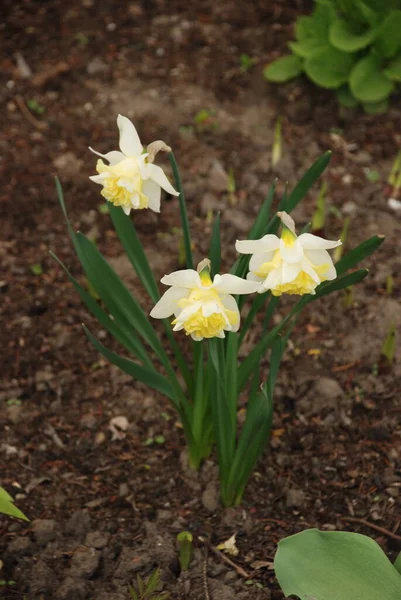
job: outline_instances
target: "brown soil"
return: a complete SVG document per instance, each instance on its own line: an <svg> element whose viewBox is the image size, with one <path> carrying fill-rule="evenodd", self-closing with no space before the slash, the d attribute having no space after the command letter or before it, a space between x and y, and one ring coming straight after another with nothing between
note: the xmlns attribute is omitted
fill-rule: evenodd
<svg viewBox="0 0 401 600"><path fill-rule="evenodd" d="M0 518L3 569L0 578L16 584L2 586L0 593L5 599L129 599L128 584L160 567L163 589L178 599L282 598L271 567L278 539L308 527L355 530L374 537L391 558L401 549L401 445L400 362L388 368L379 357L389 324L401 325L401 214L389 209L386 179L401 143L399 97L385 116L375 117L355 112L340 112L333 97L302 80L278 88L263 80L263 65L284 52L296 16L308 10L311 2L254 1L241 8L234 2L125 2L74 0L68 3L4 0L1 97L6 122L1 139L1 325L0 442L1 482L33 522L29 525ZM215 463L210 460L196 476L186 468L182 437L168 402L104 362L86 340L80 325L84 321L96 335L103 335L47 251L52 250L81 278L56 197L52 175L60 175L74 226L89 233L131 287L139 287L117 241L108 216L101 214L99 189L87 180L96 163L87 146L106 152L117 145L115 118L119 112L133 119L144 142L161 138L173 146L181 167L195 241L195 256L200 260L207 253L210 210L222 210L224 269L232 265L234 239L244 237L273 178L279 176L278 196L287 179L291 186L325 149L333 149L333 158L325 176L331 210L324 232L327 237L339 237L345 216L351 216L348 248L377 233L386 234L386 242L367 264L371 275L347 297L341 293L312 305L298 324L285 358L276 392L273 439L251 480L241 508L222 510L217 501ZM178 208L175 200L165 200L160 217L150 213L135 215L136 224L158 276L177 268ZM174 536L185 528L195 535L195 558L188 573L179 573ZM232 567L215 554L213 548L236 532L239 552ZM285 154L275 169L270 166L274 123L281 116ZM118 415L127 417L130 426L124 439L112 441L108 423ZM294 213L300 227L312 218L316 191ZM237 191L234 206L227 197L224 174L233 169ZM244 74L239 67L241 52L255 58L255 65ZM201 109L211 113L206 122L198 126L194 119ZM16 52L24 58L32 73L17 68ZM45 109L41 115L26 106L33 100ZM381 175L375 184L367 179L370 169ZM260 336L260 325L255 325L248 344ZM164 443L147 445L155 436L164 436ZM386 289L389 275L394 279L391 294ZM38 263L44 270L39 276L31 270Z"/></svg>

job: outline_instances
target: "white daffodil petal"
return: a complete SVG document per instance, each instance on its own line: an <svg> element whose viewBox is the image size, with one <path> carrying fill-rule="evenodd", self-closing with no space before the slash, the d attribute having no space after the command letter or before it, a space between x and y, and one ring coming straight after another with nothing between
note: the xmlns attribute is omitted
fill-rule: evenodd
<svg viewBox="0 0 401 600"><path fill-rule="evenodd" d="M275 253L275 250L271 251L258 254L253 254L250 260L249 265L249 269L252 271L258 271L260 268L264 263L268 263L272 261Z"/></svg>
<svg viewBox="0 0 401 600"><path fill-rule="evenodd" d="M230 295L226 295L222 300L224 307L228 310L235 312L237 316L237 322L232 325L231 327L231 331L234 332L238 331L240 324L240 314L238 306L234 297Z"/></svg>
<svg viewBox="0 0 401 600"><path fill-rule="evenodd" d="M187 306L183 309L182 310L177 317L177 320L184 323L193 315L199 311L202 307L202 302L194 302L194 303Z"/></svg>
<svg viewBox="0 0 401 600"><path fill-rule="evenodd" d="M247 294L256 292L259 287L257 283L247 280L241 278L231 274L225 274L221 276L216 284L213 284L213 288L218 291L223 293L232 294Z"/></svg>
<svg viewBox="0 0 401 600"><path fill-rule="evenodd" d="M305 257L301 262L301 269L308 275L309 275L316 284L320 284L321 280L313 267Z"/></svg>
<svg viewBox="0 0 401 600"><path fill-rule="evenodd" d="M326 240L324 239L309 233L305 233L298 236L298 241L305 250L313 250L328 249L332 249L342 244L341 240L335 241Z"/></svg>
<svg viewBox="0 0 401 600"><path fill-rule="evenodd" d="M305 256L310 262L314 268L319 267L327 267L321 272L317 269L319 274L328 280L336 279L336 270L333 263L332 259L329 253L325 250L305 250Z"/></svg>
<svg viewBox="0 0 401 600"><path fill-rule="evenodd" d="M145 179L150 178L157 183L162 188L168 193L177 197L179 194L174 188L169 181L163 170L160 166L152 164L147 163L143 171Z"/></svg>
<svg viewBox="0 0 401 600"><path fill-rule="evenodd" d="M165 285L174 286L186 288L192 288L196 287L200 284L200 280L199 275L195 270L189 269L180 270L164 276L160 281Z"/></svg>
<svg viewBox="0 0 401 600"><path fill-rule="evenodd" d="M96 155L97 155L107 160L111 166L112 166L126 159L126 155L119 151L111 151L105 154L102 154L93 149L94 148L89 147L89 150Z"/></svg>
<svg viewBox="0 0 401 600"><path fill-rule="evenodd" d="M300 273L301 269L300 263L287 263L283 262L282 268L281 283L284 284L292 282L298 275Z"/></svg>
<svg viewBox="0 0 401 600"><path fill-rule="evenodd" d="M282 259L286 262L290 263L294 263L298 262L302 259L303 255L303 249L299 242L297 238L292 245L287 245L282 238L280 241L280 252Z"/></svg>
<svg viewBox="0 0 401 600"><path fill-rule="evenodd" d="M202 306L201 311L202 309L202 315L205 317L209 317L213 314L218 314L222 312L221 308L220 307L217 303L216 301L208 301L210 302L205 302Z"/></svg>
<svg viewBox="0 0 401 600"><path fill-rule="evenodd" d="M279 246L280 239L275 235L271 234L267 234L259 240L237 240L235 246L237 251L242 254L255 254L259 253L266 252L277 249Z"/></svg>
<svg viewBox="0 0 401 600"><path fill-rule="evenodd" d="M128 157L137 157L141 155L143 148L141 143L137 132L135 127L131 121L127 118L121 115L118 115L117 122L120 134L119 145L121 151Z"/></svg>
<svg viewBox="0 0 401 600"><path fill-rule="evenodd" d="M268 277L263 281L259 288L258 293L262 293L268 290L273 290L282 283L281 278L281 269L278 268L269 273Z"/></svg>
<svg viewBox="0 0 401 600"><path fill-rule="evenodd" d="M189 294L187 288L171 287L166 291L157 303L150 313L150 317L162 319L170 317L177 309L177 302Z"/></svg>
<svg viewBox="0 0 401 600"><path fill-rule="evenodd" d="M155 212L160 212L161 188L157 183L150 179L144 181L142 190L143 194L147 197L148 201L148 207Z"/></svg>
<svg viewBox="0 0 401 600"><path fill-rule="evenodd" d="M124 212L127 216L129 215L132 208L133 207L124 205L123 207L122 205L122 208Z"/></svg>

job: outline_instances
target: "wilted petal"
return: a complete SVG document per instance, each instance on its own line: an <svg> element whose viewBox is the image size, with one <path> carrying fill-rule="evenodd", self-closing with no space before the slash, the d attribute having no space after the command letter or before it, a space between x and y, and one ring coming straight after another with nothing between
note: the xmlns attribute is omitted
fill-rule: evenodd
<svg viewBox="0 0 401 600"><path fill-rule="evenodd" d="M186 288L172 287L166 291L157 303L150 313L150 317L162 319L169 317L174 313L177 307L177 302L188 294L188 290Z"/></svg>
<svg viewBox="0 0 401 600"><path fill-rule="evenodd" d="M326 240L324 239L309 233L305 233L298 236L298 241L305 250L313 250L328 249L332 249L342 244L341 240L335 241Z"/></svg>

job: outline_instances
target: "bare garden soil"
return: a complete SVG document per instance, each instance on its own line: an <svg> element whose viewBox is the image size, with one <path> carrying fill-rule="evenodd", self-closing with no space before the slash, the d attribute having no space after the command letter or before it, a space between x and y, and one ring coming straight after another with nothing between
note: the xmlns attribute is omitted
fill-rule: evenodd
<svg viewBox="0 0 401 600"><path fill-rule="evenodd" d="M163 590L172 598L212 600L282 598L271 568L278 540L309 527L357 531L374 537L392 559L401 548L401 371L399 359L391 367L379 356L389 325L401 326L401 213L389 208L387 178L401 142L400 98L395 96L388 114L379 117L339 110L332 93L318 90L304 79L281 87L266 84L261 73L265 64L285 52L295 17L309 10L311 3L299 1L212 2L79 0L47 2L2 0L1 70L2 130L1 138L0 343L0 481L31 520L30 525L0 517L0 580L15 582L0 586L0 596L5 599L122 600L129 598L128 584L160 567ZM73 225L91 236L147 309L151 309L116 238L109 216L102 213L99 189L87 179L94 171L95 159L86 149L90 145L103 152L117 148L116 114L130 116L145 143L162 138L173 147L182 170L197 260L207 256L211 211L222 211L223 269L228 270L235 258L234 241L245 236L269 185L278 177L278 199L327 148L334 152L326 177L330 209L323 234L337 240L346 217L351 217L346 249L379 232L387 241L366 264L371 274L349 294L340 293L310 305L299 321L283 363L276 392L272 440L249 483L242 505L228 510L219 505L214 457L196 474L187 469L182 432L167 401L107 364L88 343L80 326L83 321L100 339L106 336L88 314L48 250L53 250L83 282L56 197L53 174L60 176ZM157 277L181 267L176 257L180 243L178 201L166 198L160 215L145 211L133 217ZM188 573L180 573L174 537L183 529L194 533L195 554ZM283 158L274 169L271 164L274 123L279 116L282 122ZM317 187L294 213L300 229L310 220L315 206ZM229 563L214 548L235 533L239 552ZM113 436L109 423L116 415L128 419L128 429ZM244 345L244 355L261 334L261 324L256 322ZM240 55L246 52L253 60L251 68L241 70ZM235 177L236 192L227 194L228 173ZM293 301L282 301L279 312L284 315Z"/></svg>

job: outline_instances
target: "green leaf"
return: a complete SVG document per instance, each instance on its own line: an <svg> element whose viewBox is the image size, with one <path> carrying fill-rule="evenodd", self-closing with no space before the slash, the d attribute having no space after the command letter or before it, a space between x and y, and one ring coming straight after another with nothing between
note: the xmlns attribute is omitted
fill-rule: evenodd
<svg viewBox="0 0 401 600"><path fill-rule="evenodd" d="M340 276L350 269L355 268L358 264L369 256L379 248L384 241L385 237L381 235L377 235L365 241L355 248L351 250L338 261L336 265L337 276Z"/></svg>
<svg viewBox="0 0 401 600"><path fill-rule="evenodd" d="M140 380L146 385L160 392L168 397L176 404L176 400L173 387L168 380L154 369L144 367L126 358L120 356L102 345L90 332L84 324L83 327L88 338L94 346L104 357L117 366L124 372L136 379Z"/></svg>
<svg viewBox="0 0 401 600"><path fill-rule="evenodd" d="M397 569L396 570L400 573L401 576L401 551L397 556L393 566Z"/></svg>
<svg viewBox="0 0 401 600"><path fill-rule="evenodd" d="M370 114L379 115L383 114L387 112L389 106L389 102L388 98L376 103L363 103L363 107L366 113Z"/></svg>
<svg viewBox="0 0 401 600"><path fill-rule="evenodd" d="M382 73L381 66L382 60L377 56L372 54L365 57L358 61L352 70L349 79L349 83L352 94L360 101L364 103L376 103L382 101L390 94L394 87L393 82Z"/></svg>
<svg viewBox="0 0 401 600"><path fill-rule="evenodd" d="M385 58L390 58L396 55L401 48L401 10L394 10L389 12L380 27L378 35L374 47L376 52L381 56Z"/></svg>
<svg viewBox="0 0 401 600"><path fill-rule="evenodd" d="M321 283L316 289L316 294L312 295L304 296L305 303L308 303L322 297L343 289L350 286L360 282L367 276L369 270L362 269L345 275L336 279L332 281Z"/></svg>
<svg viewBox="0 0 401 600"><path fill-rule="evenodd" d="M3 489L5 488L0 487L0 513L17 518L27 521L29 521L29 519L14 505L14 501L12 497Z"/></svg>
<svg viewBox="0 0 401 600"><path fill-rule="evenodd" d="M211 238L209 256L211 263L213 274L215 275L220 273L221 257L221 252L220 229L220 213L217 213L214 221Z"/></svg>
<svg viewBox="0 0 401 600"><path fill-rule="evenodd" d="M387 68L383 70L383 74L390 79L397 82L401 82L401 54L396 57L388 64Z"/></svg>
<svg viewBox="0 0 401 600"><path fill-rule="evenodd" d="M130 352L139 358L146 364L152 364L148 355L143 345L138 339L134 332L128 328L121 327L116 319L111 319L96 301L91 294L86 291L70 273L67 268L58 258L54 253L50 252L50 254L64 270L75 289L90 312L95 316L100 324L120 343Z"/></svg>
<svg viewBox="0 0 401 600"><path fill-rule="evenodd" d="M352 108L356 107L359 103L357 99L352 95L352 93L347 85L340 87L336 90L337 98L340 104L348 108Z"/></svg>
<svg viewBox="0 0 401 600"><path fill-rule="evenodd" d="M260 393L249 400L245 422L241 432L231 467L228 483L226 497L221 498L226 506L240 504L246 484L254 468L257 461L269 440L272 425L273 407L272 397L268 393L266 384L262 386Z"/></svg>
<svg viewBox="0 0 401 600"><path fill-rule="evenodd" d="M126 252L128 257L138 276L148 293L151 299L156 303L160 297L159 291L151 269L133 223L129 217L124 212L121 208L109 203L109 212L118 236Z"/></svg>
<svg viewBox="0 0 401 600"><path fill-rule="evenodd" d="M173 152L169 152L169 159L172 167L176 185L179 194L178 198L180 209L181 220L183 233L184 244L186 260L186 265L188 269L193 269L192 244L191 240L189 223L185 199L183 187L177 163Z"/></svg>
<svg viewBox="0 0 401 600"><path fill-rule="evenodd" d="M288 45L292 52L301 58L308 58L313 56L319 53L328 46L327 40L323 40L311 38L301 41L293 42L289 42Z"/></svg>
<svg viewBox="0 0 401 600"><path fill-rule="evenodd" d="M271 63L264 69L263 73L265 78L269 81L280 83L288 81L301 74L303 69L301 60L296 54L282 57Z"/></svg>
<svg viewBox="0 0 401 600"><path fill-rule="evenodd" d="M129 328L133 328L152 348L165 366L169 364L165 351L155 331L141 307L103 256L92 243L79 231L76 236L79 257L89 279L97 292L115 318Z"/></svg>
<svg viewBox="0 0 401 600"><path fill-rule="evenodd" d="M287 538L279 542L274 564L276 575L285 596L296 595L303 600L399 600L401 596L401 576L388 559L375 541L360 534L345 532L322 532L316 529L311 529Z"/></svg>
<svg viewBox="0 0 401 600"><path fill-rule="evenodd" d="M355 56L332 47L328 47L320 53L311 57L305 61L304 70L308 77L315 83L321 87L330 89L337 88L346 83L355 61Z"/></svg>
<svg viewBox="0 0 401 600"><path fill-rule="evenodd" d="M289 196L287 201L282 209L289 213L293 211L299 203L306 195L310 189L324 171L329 163L331 158L331 151L327 151L320 157L316 161L312 166L305 174L295 187Z"/></svg>
<svg viewBox="0 0 401 600"><path fill-rule="evenodd" d="M355 27L348 20L342 19L338 19L331 25L330 32L330 41L333 46L338 49L348 53L352 53L362 49L370 45L377 35L377 27L372 27L362 32L358 31L360 29Z"/></svg>

